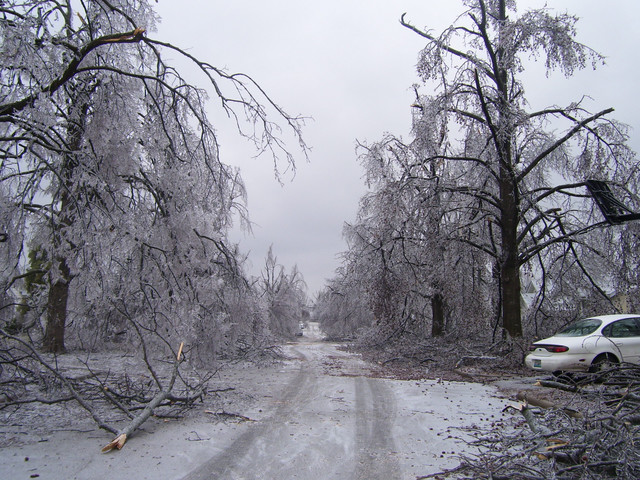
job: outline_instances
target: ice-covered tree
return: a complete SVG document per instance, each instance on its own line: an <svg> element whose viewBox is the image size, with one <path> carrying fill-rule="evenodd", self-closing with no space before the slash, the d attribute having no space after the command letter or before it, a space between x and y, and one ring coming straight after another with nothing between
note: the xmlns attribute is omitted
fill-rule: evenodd
<svg viewBox="0 0 640 480"><path fill-rule="evenodd" d="M361 293L372 312L380 335L384 337L413 334L419 337L438 336L455 327L465 325L464 332L471 333L470 324L478 325L491 303L487 292L491 282L486 279L486 255L472 251L463 244L450 240L457 233L459 212L452 205L452 194L439 189L440 183L445 181L444 174L435 162L423 163L424 149L419 140L406 144L391 135L371 145L360 145L362 162L369 191L362 199L356 221L344 228L349 248L344 257L349 267L342 283L351 282L360 286Z"/></svg>
<svg viewBox="0 0 640 480"><path fill-rule="evenodd" d="M354 338L363 331L371 331L373 317L367 297L364 293L363 285L355 281L348 271L348 266L339 267L335 277L330 280L327 285L318 295L314 303L313 316L320 323L322 331L328 339L334 339L341 340Z"/></svg>
<svg viewBox="0 0 640 480"><path fill-rule="evenodd" d="M193 57L187 51L152 37L157 18L147 0L33 1L7 0L0 5L0 223L2 259L0 283L5 291L26 274L21 271L29 248L46 251L51 264L47 274L49 286L44 344L49 351L64 351L65 329L71 317L81 324L109 330L125 324L156 330L161 322L174 331L197 336L197 326L224 331L229 311L223 303L233 285L245 288L238 252L225 239L234 214L244 215L244 187L237 171L222 162L215 131L206 114L211 106L224 109L239 128L246 120L257 147L292 166L293 158L276 134L279 122L287 125L300 140L300 120L284 113L248 75L233 74ZM169 56L186 60L202 83L195 86L166 60Z"/></svg>
<svg viewBox="0 0 640 480"><path fill-rule="evenodd" d="M293 337L299 329L299 325L303 318L303 312L306 307L306 286L303 276L296 266L292 267L288 275L283 265L279 264L271 246L268 251L265 263L257 289L265 304L268 313L270 330L273 334L283 337Z"/></svg>
<svg viewBox="0 0 640 480"><path fill-rule="evenodd" d="M626 128L610 118L613 108L605 108L594 113L587 110L585 97L570 100L564 105L552 105L540 110L531 110L526 97L525 85L527 61L531 58L541 60L548 71L559 70L567 76L579 69L602 63L601 56L576 40L576 17L565 13L555 14L545 8L518 14L514 0L465 0L466 12L439 36L417 27L402 16L401 24L424 38L427 44L419 56L418 71L423 81L435 93L419 95L415 105L414 136L426 148L421 163L425 165L436 163L449 174L439 185L440 191L452 194L450 208L457 209L457 234L452 239L466 244L493 257L499 279L502 326L512 336L522 336L521 303L521 268L535 260L544 265L550 260L544 256L557 247L569 256L581 256L573 245L588 243L588 233L599 226L591 213L593 205L583 188L588 178L610 179L623 185L638 185L634 154L626 146ZM585 276L595 282L604 280L594 274Z"/></svg>

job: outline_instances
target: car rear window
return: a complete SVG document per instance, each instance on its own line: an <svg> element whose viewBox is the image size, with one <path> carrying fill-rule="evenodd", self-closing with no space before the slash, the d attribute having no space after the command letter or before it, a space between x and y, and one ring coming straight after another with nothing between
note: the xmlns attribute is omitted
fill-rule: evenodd
<svg viewBox="0 0 640 480"><path fill-rule="evenodd" d="M588 335L594 332L602 323L602 321L597 319L586 319L575 322L564 328L557 333L556 336L576 337Z"/></svg>

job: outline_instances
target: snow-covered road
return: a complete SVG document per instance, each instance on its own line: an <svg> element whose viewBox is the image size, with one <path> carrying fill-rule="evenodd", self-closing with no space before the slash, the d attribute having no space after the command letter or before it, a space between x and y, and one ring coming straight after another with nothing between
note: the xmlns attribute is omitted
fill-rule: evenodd
<svg viewBox="0 0 640 480"><path fill-rule="evenodd" d="M212 388L234 387L233 391L210 396L186 417L176 420L150 419L121 451L108 454L98 452L112 437L84 421L71 422L68 427L46 433L19 435L0 451L0 478L34 478L92 480L99 478L144 480L323 479L412 479L459 465L457 455L471 448L463 440L469 428L498 423L506 402L493 387L477 384L431 380L398 380L386 378L382 367L365 362L356 355L341 350L338 345L314 341L313 329L300 342L283 346L288 361L260 364L232 364L220 371ZM220 415L210 415L211 409L238 414L223 422Z"/></svg>
<svg viewBox="0 0 640 480"><path fill-rule="evenodd" d="M218 444L212 457L185 476L183 480L236 479L409 479L458 465L456 454L466 447L458 438L466 436L463 428L497 420L504 405L503 401L495 397L493 389L475 384L428 381L403 381L371 377L375 367L337 349L335 345L320 343L302 343L285 347L292 360L271 378L266 374L263 381L281 383L280 394L269 398L266 407L269 413L225 445Z"/></svg>

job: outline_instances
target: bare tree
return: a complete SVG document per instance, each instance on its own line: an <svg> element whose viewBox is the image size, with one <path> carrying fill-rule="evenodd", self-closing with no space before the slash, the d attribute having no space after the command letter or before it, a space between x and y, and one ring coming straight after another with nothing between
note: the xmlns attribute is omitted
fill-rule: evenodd
<svg viewBox="0 0 640 480"><path fill-rule="evenodd" d="M502 327L513 337L522 336L521 307L521 267L557 245L569 246L584 240L589 232L601 225L590 222L592 205L585 204L584 182L588 178L615 178L619 183L636 177L633 153L627 148L625 127L608 118L613 109L607 108L594 113L588 112L581 101L528 112L522 75L524 58L541 55L548 70L559 69L568 77L577 69L602 62L601 56L575 40L575 17L567 14L552 15L545 9L528 11L517 17L514 2L503 0L471 0L464 2L468 9L458 22L438 36L415 26L402 17L402 25L424 38L428 44L421 53L418 70L423 80L436 86L436 95L420 96L416 102L417 118L414 134L428 143L437 139L438 151L429 153L421 160L425 164L437 162L450 172L439 189L455 194L455 208L467 213L457 219L461 222L456 239L494 258L499 281ZM482 235L466 235L474 228Z"/></svg>
<svg viewBox="0 0 640 480"><path fill-rule="evenodd" d="M6 293L25 275L38 273L21 271L27 249L45 249L51 262L47 272L49 283L44 347L57 353L65 350L65 328L70 310L75 310L84 322L101 317L142 318L145 311L167 319L179 315L183 325L220 310L203 299L216 297L229 276L240 276L238 253L227 247L226 234L234 214L244 217L244 187L237 171L221 162L215 130L207 118L207 88L244 135L244 121L251 125L248 136L260 151L270 151L275 161L283 159L288 168L294 166L293 156L276 135L282 122L290 128L305 148L300 137L301 119L287 115L246 73L231 74L194 57L178 47L151 37L156 18L147 0L99 0L81 3L40 0L3 2L0 12L2 83L0 87L0 193L2 205L3 261L1 285ZM206 82L203 86L192 85L164 58L168 54L188 60ZM186 312L183 301L195 306Z"/></svg>
<svg viewBox="0 0 640 480"><path fill-rule="evenodd" d="M258 287L260 294L265 302L269 317L269 325L273 334L284 337L293 337L298 330L303 317L303 311L306 306L306 284L296 265L288 275L285 271L285 267L279 264L273 252L274 248L270 247L265 260L265 264Z"/></svg>
<svg viewBox="0 0 640 480"><path fill-rule="evenodd" d="M356 222L344 228L349 244L349 251L345 257L352 266L349 272L363 271L361 275L350 280L365 285L363 295L368 299L377 321L396 335L410 333L422 338L429 335L439 336L452 329L459 318L464 318L465 331L469 333L471 324L480 325L488 298L479 273L487 260L482 254L476 254L460 243L451 241L451 237L456 234L459 213L451 208L451 193L440 190L441 168L435 162L423 163L424 150L419 140L407 145L397 138L390 136L372 145L360 145L362 153L360 158L364 167L370 192L362 199Z"/></svg>

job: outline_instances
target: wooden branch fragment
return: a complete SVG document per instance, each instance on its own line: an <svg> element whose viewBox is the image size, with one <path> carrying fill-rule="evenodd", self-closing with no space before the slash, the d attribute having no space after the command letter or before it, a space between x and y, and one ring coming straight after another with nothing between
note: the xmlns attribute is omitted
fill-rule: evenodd
<svg viewBox="0 0 640 480"><path fill-rule="evenodd" d="M550 438L546 440L549 445L546 448L547 451L551 451L565 446L569 445L569 442L561 439L555 438Z"/></svg>
<svg viewBox="0 0 640 480"><path fill-rule="evenodd" d="M554 388L559 389L565 391L574 393L579 391L578 387L574 385L570 385L565 383L552 381L542 380L538 380L535 385L550 388Z"/></svg>
<svg viewBox="0 0 640 480"><path fill-rule="evenodd" d="M228 417L237 418L243 421L255 422L257 420L254 420L250 418L240 414L231 413L224 411L224 410L220 412L216 412L209 410L205 410L204 412L215 416L224 417Z"/></svg>
<svg viewBox="0 0 640 480"><path fill-rule="evenodd" d="M125 428L121 430L116 438L104 447L101 452L106 453L115 449L119 450L122 449L128 438L136 430L153 414L153 410L168 398L177 378L178 370L181 360L184 341L180 345L174 364L172 375L169 384L166 389L162 390L144 407L143 411L130 422Z"/></svg>
<svg viewBox="0 0 640 480"><path fill-rule="evenodd" d="M519 409L521 414L522 414L533 433L539 434L544 436L552 434L551 430L545 426L540 424L537 420L534 413L527 403L522 403Z"/></svg>
<svg viewBox="0 0 640 480"><path fill-rule="evenodd" d="M525 404L536 406L545 409L556 409L564 412L568 415L573 418L582 418L582 414L580 412L570 409L566 407L560 407L547 400L532 396L529 395L524 392L518 392L516 398L521 401L527 403Z"/></svg>
<svg viewBox="0 0 640 480"><path fill-rule="evenodd" d="M517 393L516 398L520 401L530 405L536 406L541 408L548 409L554 408L554 404L547 400L536 397L531 396L524 392L521 391Z"/></svg>
<svg viewBox="0 0 640 480"><path fill-rule="evenodd" d="M143 34L145 33L145 29L138 26L135 30L113 37L105 37L102 43L122 43L137 42L141 39Z"/></svg>

